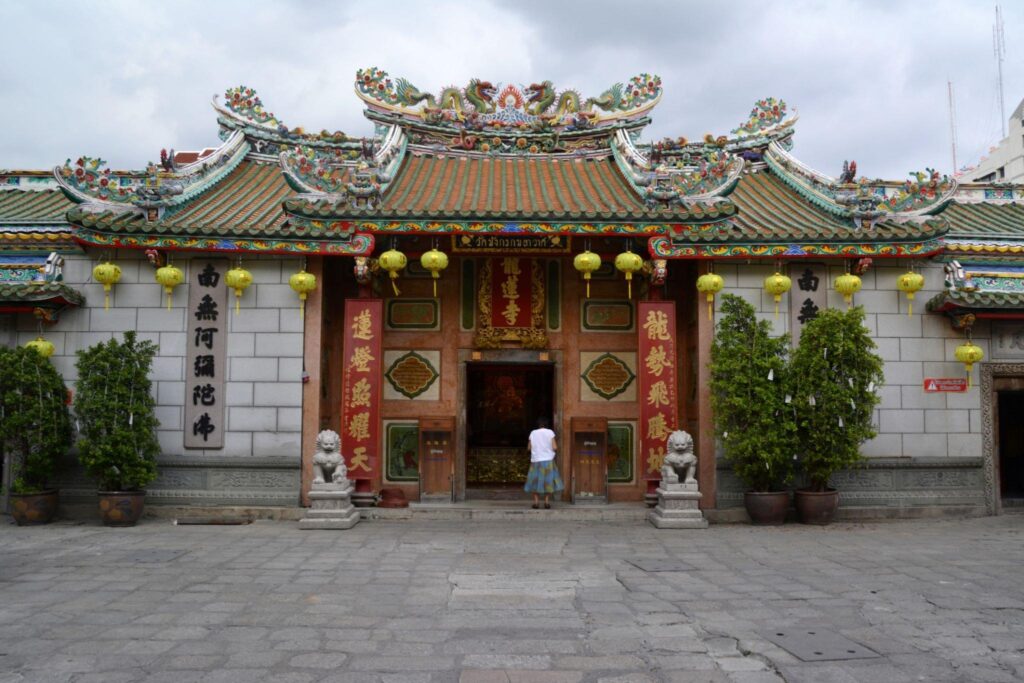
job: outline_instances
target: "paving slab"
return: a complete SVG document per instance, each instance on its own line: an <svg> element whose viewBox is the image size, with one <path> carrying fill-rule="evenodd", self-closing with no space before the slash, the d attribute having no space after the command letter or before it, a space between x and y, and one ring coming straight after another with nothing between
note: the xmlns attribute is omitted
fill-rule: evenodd
<svg viewBox="0 0 1024 683"><path fill-rule="evenodd" d="M80 522L19 529L0 517L0 681L174 681L277 681L283 683L546 683L701 681L711 683L774 683L778 681L1012 681L1024 678L1024 583L1018 577L1024 558L1024 514L996 517L760 528L719 524L699 533L657 530L641 519L564 516L532 519L527 523L463 513L450 518L368 519L348 531L305 533L286 515L245 525L175 525L165 518L146 519L135 528L113 529ZM827 634L806 652L776 634ZM870 659L837 659L826 649L842 645L842 655L869 654Z"/></svg>

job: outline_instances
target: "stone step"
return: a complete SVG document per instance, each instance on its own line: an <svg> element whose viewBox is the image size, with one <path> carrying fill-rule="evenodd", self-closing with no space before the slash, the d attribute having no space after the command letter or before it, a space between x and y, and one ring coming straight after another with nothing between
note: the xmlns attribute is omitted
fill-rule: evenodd
<svg viewBox="0 0 1024 683"><path fill-rule="evenodd" d="M490 521L504 520L525 521L632 521L641 522L646 520L649 508L642 503L619 503L604 505L589 505L579 506L566 503L553 503L551 509L532 509L527 501L475 501L459 503L410 503L409 508L359 508L363 520L467 520Z"/></svg>

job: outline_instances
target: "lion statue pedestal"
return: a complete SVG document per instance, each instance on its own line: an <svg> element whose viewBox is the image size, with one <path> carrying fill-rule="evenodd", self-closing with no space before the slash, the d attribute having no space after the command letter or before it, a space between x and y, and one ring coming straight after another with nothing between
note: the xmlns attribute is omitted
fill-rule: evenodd
<svg viewBox="0 0 1024 683"><path fill-rule="evenodd" d="M359 513L352 504L351 499L353 484L347 477L347 470L342 456L339 451L340 437L335 431L325 430L318 435L316 443L316 451L313 457L313 468L314 476L309 494L311 505L303 519L299 521L299 529L349 529L360 521Z"/></svg>
<svg viewBox="0 0 1024 683"><path fill-rule="evenodd" d="M680 529L707 529L708 523L699 509L699 501L701 497L694 474L697 466L697 459L694 453L692 437L686 431L674 431L667 439L665 456L662 468L662 479L657 492L658 501L656 507L648 513L648 520L657 528ZM684 476L680 482L680 472Z"/></svg>

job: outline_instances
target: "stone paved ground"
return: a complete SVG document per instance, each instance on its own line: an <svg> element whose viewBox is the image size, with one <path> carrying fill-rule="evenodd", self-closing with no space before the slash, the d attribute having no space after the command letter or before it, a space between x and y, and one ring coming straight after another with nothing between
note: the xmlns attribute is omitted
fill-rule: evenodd
<svg viewBox="0 0 1024 683"><path fill-rule="evenodd" d="M237 681L541 682L768 681L1018 681L1024 679L1024 515L994 518L836 525L831 528L715 526L706 531L660 531L644 524L558 522L369 522L346 532L302 532L289 522L260 522L247 526L177 526L155 519L129 530L62 523L43 528L19 528L0 522L0 681L148 682ZM826 629L877 650L879 658L805 663L770 642L764 634L789 629Z"/></svg>

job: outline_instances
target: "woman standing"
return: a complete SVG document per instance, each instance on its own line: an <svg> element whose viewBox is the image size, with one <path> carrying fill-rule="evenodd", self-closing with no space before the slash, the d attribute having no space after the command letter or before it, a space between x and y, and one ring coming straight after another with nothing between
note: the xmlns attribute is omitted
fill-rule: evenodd
<svg viewBox="0 0 1024 683"><path fill-rule="evenodd" d="M544 494L544 509L550 509L550 495L565 489L554 460L557 449L555 433L550 429L550 424L547 418L542 417L537 420L537 428L530 433L528 445L531 457L531 463L525 487L526 491L533 494L533 509L539 509L539 494Z"/></svg>

